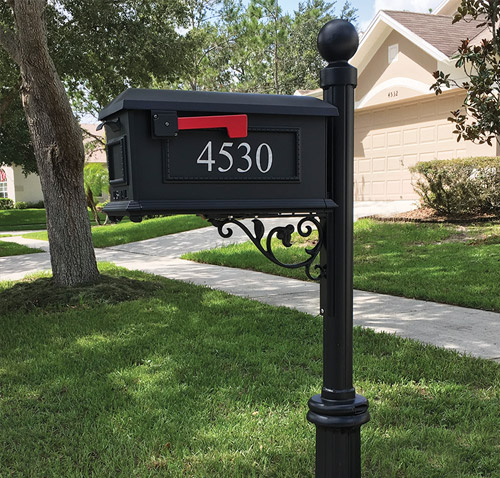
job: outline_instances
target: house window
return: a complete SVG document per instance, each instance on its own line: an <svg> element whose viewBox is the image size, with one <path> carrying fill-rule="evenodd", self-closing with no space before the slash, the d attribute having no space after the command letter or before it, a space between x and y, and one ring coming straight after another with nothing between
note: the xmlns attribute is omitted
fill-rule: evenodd
<svg viewBox="0 0 500 478"><path fill-rule="evenodd" d="M7 198L7 179L5 171L2 169L0 169L0 198Z"/></svg>
<svg viewBox="0 0 500 478"><path fill-rule="evenodd" d="M399 48L398 44L393 44L395 45L390 45L388 48L388 63L390 64L393 62L398 60L398 56Z"/></svg>

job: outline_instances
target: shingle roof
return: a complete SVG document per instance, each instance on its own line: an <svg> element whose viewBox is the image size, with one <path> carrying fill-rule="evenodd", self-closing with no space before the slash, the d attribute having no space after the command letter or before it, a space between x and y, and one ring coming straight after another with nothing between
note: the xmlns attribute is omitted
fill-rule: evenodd
<svg viewBox="0 0 500 478"><path fill-rule="evenodd" d="M475 20L468 22L460 21L454 24L452 22L453 16L416 13L411 12L383 10L386 14L446 55L451 56L456 52L464 39L468 38L471 40L482 32L487 27L477 28L481 21Z"/></svg>

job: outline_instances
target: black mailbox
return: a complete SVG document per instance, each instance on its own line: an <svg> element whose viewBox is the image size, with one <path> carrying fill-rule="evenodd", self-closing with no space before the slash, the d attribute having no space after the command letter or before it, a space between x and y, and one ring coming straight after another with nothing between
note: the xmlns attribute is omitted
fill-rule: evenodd
<svg viewBox="0 0 500 478"><path fill-rule="evenodd" d="M321 100L309 97L205 92L128 89L102 110L99 116L106 128L106 146L110 179L111 200L104 210L110 215L138 218L145 214L164 213L232 214L242 216L273 214L284 212L321 212L336 206L327 192L327 119L338 115L337 108Z"/></svg>

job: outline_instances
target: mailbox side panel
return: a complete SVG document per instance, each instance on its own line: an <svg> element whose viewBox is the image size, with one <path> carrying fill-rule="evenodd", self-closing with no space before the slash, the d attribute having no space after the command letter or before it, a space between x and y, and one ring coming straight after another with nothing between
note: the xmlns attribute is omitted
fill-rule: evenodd
<svg viewBox="0 0 500 478"><path fill-rule="evenodd" d="M129 118L129 114L125 111L111 118L118 121L105 124L106 140L106 152L109 175L110 191L110 197L112 201L128 201L134 199L133 186L135 176L132 161L133 154L130 146L134 141L134 132L130 129Z"/></svg>

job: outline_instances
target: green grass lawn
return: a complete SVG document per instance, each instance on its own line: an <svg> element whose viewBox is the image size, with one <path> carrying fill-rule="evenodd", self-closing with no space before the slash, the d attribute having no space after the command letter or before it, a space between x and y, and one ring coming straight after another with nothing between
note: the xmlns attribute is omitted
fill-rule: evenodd
<svg viewBox="0 0 500 478"><path fill-rule="evenodd" d="M46 220L45 209L9 209L7 210L0 210L0 231L13 231L29 229L46 229ZM89 217L92 223L94 223L93 213L89 212ZM106 215L102 214L101 216L104 222L105 216Z"/></svg>
<svg viewBox="0 0 500 478"><path fill-rule="evenodd" d="M43 252L41 249L26 247L27 246L17 244L12 242L0 241L0 257L10 256Z"/></svg>
<svg viewBox="0 0 500 478"><path fill-rule="evenodd" d="M138 241L199 228L208 226L209 224L206 220L194 215L178 215L174 216L156 218L142 221L141 223L125 222L103 226L94 226L92 229L92 234L95 247L106 247ZM46 231L24 234L23 237L35 239L47 240L47 235Z"/></svg>
<svg viewBox="0 0 500 478"><path fill-rule="evenodd" d="M354 287L358 289L490 310L500 311L500 223L475 224L470 226L382 222L366 219L355 222L354 228ZM187 254L182 258L232 267L244 268L306 280L303 269L291 270L278 267L263 257L250 242L208 251ZM303 248L307 244L297 236L298 246L286 248L275 242L277 254L284 262L292 263L305 256Z"/></svg>
<svg viewBox="0 0 500 478"><path fill-rule="evenodd" d="M322 319L291 310L273 307L218 291L106 266L106 280L97 286L55 290L47 277L16 284L0 282L0 476L80 477L84 476L191 477L313 477L315 430L306 420L307 400L321 389ZM356 389L370 400L371 421L362 428L363 477L449 478L498 477L500 468L500 366L493 362L470 358L408 340L357 328L355 332L354 370Z"/></svg>

